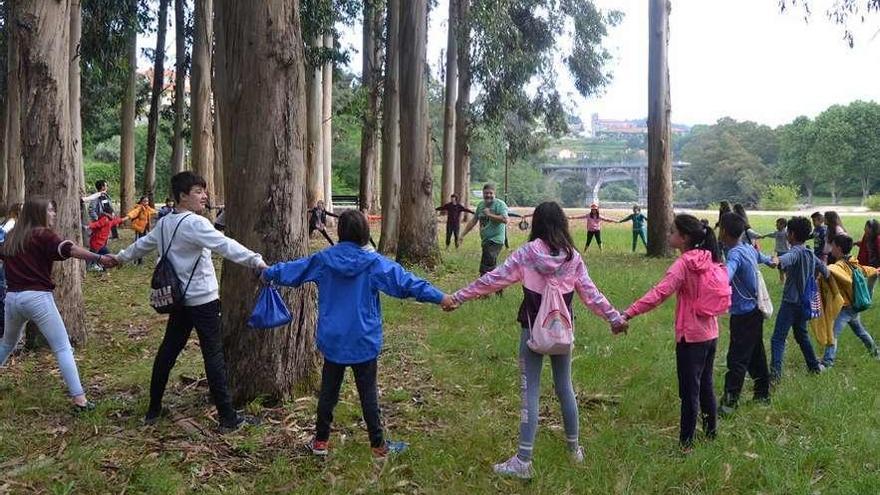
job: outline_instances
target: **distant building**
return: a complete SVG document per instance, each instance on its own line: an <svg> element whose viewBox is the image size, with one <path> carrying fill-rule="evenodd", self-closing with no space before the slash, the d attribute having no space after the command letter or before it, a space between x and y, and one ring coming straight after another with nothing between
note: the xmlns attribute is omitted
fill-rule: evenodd
<svg viewBox="0 0 880 495"><path fill-rule="evenodd" d="M594 137L624 138L634 135L647 135L647 124L646 119L622 120L600 119L598 113L593 113L591 117L592 131ZM672 134L686 134L691 130L688 126L672 123Z"/></svg>
<svg viewBox="0 0 880 495"><path fill-rule="evenodd" d="M569 160L574 159L578 156L574 152L568 149L561 149L557 154L557 159L564 160Z"/></svg>

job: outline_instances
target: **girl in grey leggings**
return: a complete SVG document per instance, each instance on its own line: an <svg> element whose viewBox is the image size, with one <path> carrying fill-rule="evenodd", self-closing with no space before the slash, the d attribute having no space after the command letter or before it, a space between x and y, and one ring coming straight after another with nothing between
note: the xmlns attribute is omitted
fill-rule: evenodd
<svg viewBox="0 0 880 495"><path fill-rule="evenodd" d="M565 300L569 316L574 293L594 313L612 324L612 331L619 332L626 328L625 320L589 278L585 264L575 248L568 229L567 219L559 205L553 202L546 202L536 207L529 242L510 255L502 266L493 270L453 295L456 305L494 292L521 281L524 295L517 318L522 327L519 356L520 386L522 399L519 442L517 453L506 461L494 465L494 471L499 474L529 479L535 474L532 465L533 449L538 420L538 403L543 355L534 352L528 346L531 325L540 312L544 289L550 281L554 282ZM550 356L555 390L561 406L567 445L573 461L578 464L584 462L584 451L578 443L578 411L571 380L571 353Z"/></svg>

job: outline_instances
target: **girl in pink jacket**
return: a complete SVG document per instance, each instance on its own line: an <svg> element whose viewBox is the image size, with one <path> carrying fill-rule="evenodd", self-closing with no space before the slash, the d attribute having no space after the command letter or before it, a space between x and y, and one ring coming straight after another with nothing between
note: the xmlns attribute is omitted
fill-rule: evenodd
<svg viewBox="0 0 880 495"><path fill-rule="evenodd" d="M654 309L673 294L677 295L675 319L676 362L681 403L680 442L685 454L691 451L695 434L698 410L702 412L704 432L709 439L716 436L717 403L714 394L712 373L718 335L717 313L726 311L730 303L730 292L726 269L720 264L721 258L716 238L712 228L692 215L680 214L675 217L673 227L668 237L668 245L683 253L670 267L661 281L625 311L624 316L629 319ZM710 311L704 310L708 303L714 306ZM711 282L711 289L706 283Z"/></svg>
<svg viewBox="0 0 880 495"><path fill-rule="evenodd" d="M601 228L601 222L607 222L616 223L616 220L605 218L600 215L598 204L594 203L590 205L590 210L589 214L569 218L572 220L581 219L587 219L587 239L585 244L584 251L586 252L592 242L593 238L595 238L600 251L602 251Z"/></svg>
<svg viewBox="0 0 880 495"><path fill-rule="evenodd" d="M494 466L495 473L530 479L534 473L531 462L533 443L537 429L539 386L543 356L532 351L528 346L530 322L535 320L541 304L542 294L548 279L553 278L559 286L571 315L571 302L576 292L583 303L600 317L611 323L616 332L625 328L625 320L593 283L569 233L567 219L560 206L554 202L544 202L535 209L529 242L510 255L502 266L493 270L452 296L457 304L491 294L517 282L522 282L524 297L519 309L518 320L522 328L520 343L519 363L521 375L522 408L518 454ZM574 461L580 464L584 459L584 453L578 442L578 409L571 382L571 354L550 356L555 390L562 407L562 413L568 448Z"/></svg>

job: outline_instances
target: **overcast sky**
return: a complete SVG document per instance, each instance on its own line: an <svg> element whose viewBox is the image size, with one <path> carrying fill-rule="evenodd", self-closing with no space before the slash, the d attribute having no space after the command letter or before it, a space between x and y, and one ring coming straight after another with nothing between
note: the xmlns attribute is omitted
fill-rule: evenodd
<svg viewBox="0 0 880 495"><path fill-rule="evenodd" d="M843 29L825 18L823 8L832 0L815 0L813 17L806 23L800 9L780 14L777 0L672 0L670 23L670 72L673 121L685 124L712 123L724 115L774 126L786 123L800 115L814 116L832 104L845 104L858 99L880 101L880 14L871 14L865 26L855 21L856 45L851 49L842 39ZM610 64L613 80L601 97L586 100L577 95L565 68L560 66L559 90L568 100L569 110L587 120L594 111L604 118L644 118L647 112L648 2L644 0L595 0L602 9L618 9L625 14L622 23L611 30L605 44L614 57ZM436 74L445 46L448 9L446 0L440 0L431 14L428 47L428 58ZM352 50L352 71L360 73L360 25L346 31L341 43ZM169 65L173 65L173 35L168 37ZM155 44L155 37L139 40L140 47Z"/></svg>

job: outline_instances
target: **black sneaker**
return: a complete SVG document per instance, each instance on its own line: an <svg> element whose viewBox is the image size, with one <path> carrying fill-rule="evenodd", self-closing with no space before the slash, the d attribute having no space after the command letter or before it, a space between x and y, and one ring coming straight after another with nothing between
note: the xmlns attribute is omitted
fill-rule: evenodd
<svg viewBox="0 0 880 495"><path fill-rule="evenodd" d="M89 412L95 410L96 406L94 402L88 401L83 405L73 404L73 409L75 414L81 414Z"/></svg>
<svg viewBox="0 0 880 495"><path fill-rule="evenodd" d="M261 422L260 418L243 414L238 414L234 421L228 423L226 422L221 422L219 429L220 433L225 434L234 432L246 426L258 426Z"/></svg>
<svg viewBox="0 0 880 495"><path fill-rule="evenodd" d="M154 425L162 418L170 416L170 410L164 407L162 407L158 412L154 411L148 411L142 420L145 425Z"/></svg>

